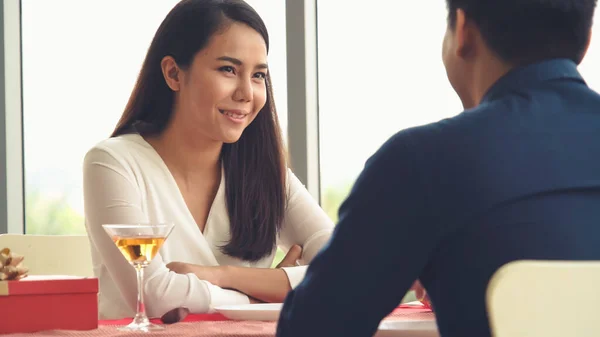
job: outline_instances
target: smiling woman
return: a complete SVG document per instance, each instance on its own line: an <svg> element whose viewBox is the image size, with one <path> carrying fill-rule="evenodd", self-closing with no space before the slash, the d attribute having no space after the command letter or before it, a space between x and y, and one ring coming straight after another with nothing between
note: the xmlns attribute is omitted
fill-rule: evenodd
<svg viewBox="0 0 600 337"><path fill-rule="evenodd" d="M242 0L184 0L173 8L156 32L128 103L112 137L97 144L87 153L84 163L84 189L86 228L91 240L95 272L100 281L100 315L106 318L132 316L136 301L136 276L102 229L102 224L160 223L171 222L176 224L168 239L145 273L147 281L143 287L149 315L158 316L181 306L197 313L211 311L216 305L268 301L281 302L286 295L303 277L306 266L296 266L296 262L309 263L330 236L333 224L287 166L267 65L269 37L263 22L254 9ZM278 245L289 253L279 268L270 269Z"/></svg>

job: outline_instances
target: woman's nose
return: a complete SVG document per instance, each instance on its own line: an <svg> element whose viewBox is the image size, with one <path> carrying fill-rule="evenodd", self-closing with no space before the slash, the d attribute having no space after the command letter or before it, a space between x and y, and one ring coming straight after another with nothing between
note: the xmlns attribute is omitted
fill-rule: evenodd
<svg viewBox="0 0 600 337"><path fill-rule="evenodd" d="M252 84L250 80L242 79L238 82L238 86L235 91L233 99L237 101L246 102L248 102L252 100L253 93Z"/></svg>

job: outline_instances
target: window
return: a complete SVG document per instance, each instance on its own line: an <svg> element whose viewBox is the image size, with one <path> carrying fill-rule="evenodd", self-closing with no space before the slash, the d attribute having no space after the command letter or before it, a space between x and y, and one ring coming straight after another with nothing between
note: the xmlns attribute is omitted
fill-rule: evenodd
<svg viewBox="0 0 600 337"><path fill-rule="evenodd" d="M406 3L383 0L372 0L368 6L355 2L345 2L343 15L339 15L340 5L335 1L318 1L319 120L320 126L320 162L322 206L333 220L337 222L337 211L368 158L392 135L405 128L429 123L458 114L463 110L459 99L448 82L441 58L442 41L445 33L447 12L444 2L431 3L424 1L411 2L408 9ZM592 35L596 36L580 69L591 88L600 89L600 26L596 25Z"/></svg>
<svg viewBox="0 0 600 337"><path fill-rule="evenodd" d="M392 135L402 129L431 122L462 112L462 105L447 80L441 57L441 48L446 25L446 8L443 2L433 5L427 2L411 2L409 10L404 2L393 2L385 0L373 0L368 7L351 1L344 5L344 15L339 15L339 6L334 2L318 1L318 19L319 103L321 186L322 206L332 219L337 220L337 211L367 159ZM362 18L360 24L356 24L358 17Z"/></svg>
<svg viewBox="0 0 600 337"><path fill-rule="evenodd" d="M118 120L130 95L147 50L157 28L167 13L180 0L162 0L158 1L136 0L121 1L113 0L90 3L78 0L56 0L52 1L22 1L22 55L25 203L25 226L27 234L72 234L85 233L83 222L82 162L84 155L93 145L109 136ZM276 105L279 109L282 127L285 131L287 106L286 83L285 1L249 0L250 4L260 13L269 29L271 40L269 62L274 84Z"/></svg>

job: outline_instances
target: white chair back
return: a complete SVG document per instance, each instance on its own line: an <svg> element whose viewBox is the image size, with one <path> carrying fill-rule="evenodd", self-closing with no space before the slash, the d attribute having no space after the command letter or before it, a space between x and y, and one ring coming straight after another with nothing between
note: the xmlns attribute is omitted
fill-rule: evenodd
<svg viewBox="0 0 600 337"><path fill-rule="evenodd" d="M90 245L87 235L33 235L11 234L0 234L0 249L7 248L25 257L23 263L29 270L29 275L63 275L93 277L93 272Z"/></svg>
<svg viewBox="0 0 600 337"><path fill-rule="evenodd" d="M600 336L600 261L540 261L524 260L509 263L499 269L490 280L487 291L487 308L493 337L531 337Z"/></svg>

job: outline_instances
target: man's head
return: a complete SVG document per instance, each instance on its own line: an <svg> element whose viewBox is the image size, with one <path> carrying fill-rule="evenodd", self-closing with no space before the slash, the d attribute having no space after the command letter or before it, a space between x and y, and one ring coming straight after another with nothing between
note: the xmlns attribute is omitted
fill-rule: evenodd
<svg viewBox="0 0 600 337"><path fill-rule="evenodd" d="M474 83L464 83L474 71L485 71L482 66L501 65L507 68L534 63L549 59L561 58L570 59L579 65L587 50L590 39L592 20L597 0L446 0L448 11L448 26L444 40L443 57L450 82L464 102L463 96L467 95L465 87Z"/></svg>

